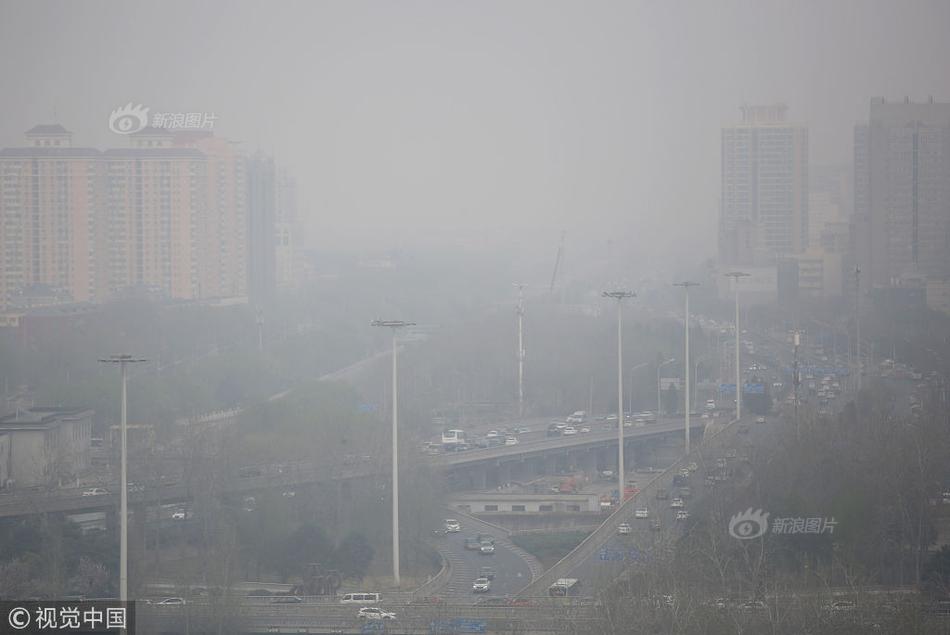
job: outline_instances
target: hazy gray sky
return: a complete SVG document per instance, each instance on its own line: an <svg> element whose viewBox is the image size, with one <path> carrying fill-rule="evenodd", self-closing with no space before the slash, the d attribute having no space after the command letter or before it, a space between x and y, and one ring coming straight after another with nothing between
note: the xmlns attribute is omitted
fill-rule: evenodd
<svg viewBox="0 0 950 635"><path fill-rule="evenodd" d="M738 119L740 104L786 102L792 118L809 124L812 162L850 162L852 124L866 117L870 96L950 99L950 5L949 1L597 2L16 2L0 3L0 79L3 87L0 145L19 145L22 132L37 123L57 120L76 133L76 142L102 147L125 144L107 129L109 111L132 100L158 111L208 111L217 114L216 133L269 151L297 174L314 245L352 248L467 243L497 247L524 245L553 253L562 229L578 252L613 238L652 258L661 253L693 259L715 252L715 224L718 211L720 126ZM682 231L690 250L670 251Z"/></svg>

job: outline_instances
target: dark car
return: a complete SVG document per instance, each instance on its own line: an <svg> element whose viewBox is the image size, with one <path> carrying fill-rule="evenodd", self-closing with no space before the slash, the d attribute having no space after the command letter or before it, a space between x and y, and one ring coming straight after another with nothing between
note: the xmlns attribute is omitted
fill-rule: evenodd
<svg viewBox="0 0 950 635"><path fill-rule="evenodd" d="M291 604L302 603L303 601L300 597L292 595L281 595L272 597L271 603L280 604Z"/></svg>
<svg viewBox="0 0 950 635"><path fill-rule="evenodd" d="M561 431L562 429L555 424L552 424L547 427L546 436L551 437L561 436Z"/></svg>

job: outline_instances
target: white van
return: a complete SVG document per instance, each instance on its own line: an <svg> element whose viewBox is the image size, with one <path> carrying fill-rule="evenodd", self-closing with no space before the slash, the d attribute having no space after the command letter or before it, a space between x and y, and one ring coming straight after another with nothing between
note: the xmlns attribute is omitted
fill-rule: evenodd
<svg viewBox="0 0 950 635"><path fill-rule="evenodd" d="M347 593L343 595L340 601L343 604L353 604L370 605L379 603L380 599L380 594L371 592L355 592L353 593Z"/></svg>

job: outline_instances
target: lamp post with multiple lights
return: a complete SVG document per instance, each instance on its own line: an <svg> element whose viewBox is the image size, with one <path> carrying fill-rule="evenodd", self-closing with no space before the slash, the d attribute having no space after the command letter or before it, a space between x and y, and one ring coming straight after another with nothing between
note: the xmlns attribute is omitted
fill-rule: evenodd
<svg viewBox="0 0 950 635"><path fill-rule="evenodd" d="M602 291L602 297L611 298L617 301L618 316L617 324L618 388L618 486L619 505L623 503L625 490L624 483L625 476L624 457L624 419L623 396L622 325L622 309L624 300L637 296L633 292L626 290Z"/></svg>
<svg viewBox="0 0 950 635"><path fill-rule="evenodd" d="M121 602L128 602L128 502L127 495L128 491L127 480L127 398L128 364L146 362L146 359L134 358L130 355L125 354L97 360L103 363L119 364L121 372L121 395L120 452L120 571L119 598Z"/></svg>
<svg viewBox="0 0 950 635"><path fill-rule="evenodd" d="M735 354L736 376L736 419L741 419L741 404L742 394L740 356L740 324L739 301L739 280L744 277L749 277L751 274L739 271L735 271L724 274L725 276L733 278L735 289Z"/></svg>
<svg viewBox="0 0 950 635"><path fill-rule="evenodd" d="M377 327L389 327L392 332L392 476L393 490L392 513L392 535L393 569L394 584L398 587L400 583L399 552L399 516L398 503L399 499L398 478L398 441L397 437L398 421L398 375L397 352L397 330L404 327L413 326L414 322L374 320L371 325Z"/></svg>
<svg viewBox="0 0 950 635"><path fill-rule="evenodd" d="M690 454L690 363L689 340L689 324L690 320L689 303L689 288L700 285L699 283L688 281L674 283L674 285L684 288L685 294L685 355L684 359L685 389L685 437L684 446L686 455Z"/></svg>

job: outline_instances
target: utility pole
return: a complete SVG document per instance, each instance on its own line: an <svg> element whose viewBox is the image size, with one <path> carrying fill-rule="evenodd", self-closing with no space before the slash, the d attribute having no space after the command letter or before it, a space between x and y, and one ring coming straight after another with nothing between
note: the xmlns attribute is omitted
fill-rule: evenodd
<svg viewBox="0 0 950 635"><path fill-rule="evenodd" d="M736 419L741 419L741 404L742 394L740 355L740 323L739 300L739 279L752 275L747 273L738 271L734 271L724 274L728 277L733 278L735 287L735 339L736 403Z"/></svg>
<svg viewBox="0 0 950 635"><path fill-rule="evenodd" d="M515 283L519 294L517 311L518 321L518 405L519 421L523 421L524 415L524 388L523 384L524 372L525 351L523 340L523 320L525 311L523 290L526 285L522 283Z"/></svg>
<svg viewBox="0 0 950 635"><path fill-rule="evenodd" d="M685 294L685 355L684 359L685 389L685 440L684 447L686 456L690 453L690 364L689 339L689 324L690 320L689 303L689 291L690 287L698 286L699 283L687 281L676 283L673 285L684 288Z"/></svg>
<svg viewBox="0 0 950 635"><path fill-rule="evenodd" d="M392 535L393 569L394 584L398 587L400 583L399 541L398 476L398 442L397 438L398 422L398 381L397 348L397 329L414 325L416 323L403 321L388 321L376 320L371 323L372 326L390 328L392 332L392 474L393 490L392 513Z"/></svg>
<svg viewBox="0 0 950 635"><path fill-rule="evenodd" d="M103 363L119 364L121 372L121 412L120 435L121 439L120 452L120 567L119 601L128 602L128 504L127 495L128 491L127 480L127 400L128 364L146 362L147 360L133 357L127 354L123 354L97 360Z"/></svg>
<svg viewBox="0 0 950 635"><path fill-rule="evenodd" d="M635 293L625 290L603 291L601 296L616 299L618 312L617 329L618 389L618 493L619 500L618 505L623 503L625 491L624 442L624 423L623 390L622 331L622 308L624 299L635 297Z"/></svg>

